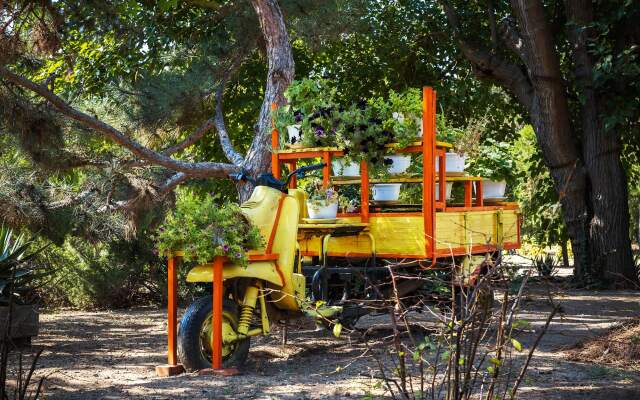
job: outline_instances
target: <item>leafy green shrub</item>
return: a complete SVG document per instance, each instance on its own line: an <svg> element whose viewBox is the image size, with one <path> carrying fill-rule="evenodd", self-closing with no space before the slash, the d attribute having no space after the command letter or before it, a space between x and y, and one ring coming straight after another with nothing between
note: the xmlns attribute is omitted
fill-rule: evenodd
<svg viewBox="0 0 640 400"><path fill-rule="evenodd" d="M178 197L175 210L168 214L156 237L158 251L162 254L177 250L182 250L186 261L195 260L201 263L210 262L215 256L225 256L235 262L246 265L247 261L247 249L261 247L263 239L258 229L249 222L242 213L238 205L230 203L221 206L215 203L211 195L200 198L185 192Z"/></svg>
<svg viewBox="0 0 640 400"><path fill-rule="evenodd" d="M497 141L491 138L486 138L476 153L472 154L468 159L465 170L474 175L481 176L494 181L510 180L514 173L515 165L511 153L511 147L509 143Z"/></svg>
<svg viewBox="0 0 640 400"><path fill-rule="evenodd" d="M51 246L39 256L38 261L46 266L51 272L51 276L46 285L39 290L39 295L48 307L68 306L81 309L98 308L118 308L162 302L165 297L166 285L166 262L152 253L153 245L150 240L126 241L119 241L108 243L89 243L80 239L68 238L62 246Z"/></svg>

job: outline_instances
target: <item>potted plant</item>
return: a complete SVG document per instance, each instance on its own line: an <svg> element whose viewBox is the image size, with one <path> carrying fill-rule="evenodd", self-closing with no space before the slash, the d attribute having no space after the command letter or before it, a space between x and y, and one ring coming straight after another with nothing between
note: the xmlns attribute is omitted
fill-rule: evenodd
<svg viewBox="0 0 640 400"><path fill-rule="evenodd" d="M486 128L486 118L480 119L472 119L464 130L454 126L446 117L444 113L439 113L436 120L437 130L437 138L442 141L453 144L454 151L450 151L446 153L446 170L448 174L455 175L462 175L465 171L465 167L468 155L474 153L478 147L479 141ZM436 164L436 171L439 171L439 164Z"/></svg>
<svg viewBox="0 0 640 400"><path fill-rule="evenodd" d="M290 105L281 107L274 110L272 115L274 120L275 127L281 135L281 141L292 147L302 147L301 127L303 118L300 110L293 111ZM286 137L282 134L285 132L287 133Z"/></svg>
<svg viewBox="0 0 640 400"><path fill-rule="evenodd" d="M286 131L288 136L282 141L291 147L300 147L335 146L336 142L335 135L338 123L338 107L335 101L336 89L330 85L326 79L318 78L309 78L298 81L294 81L285 92L289 105L276 109L272 114L276 128L283 136Z"/></svg>
<svg viewBox="0 0 640 400"><path fill-rule="evenodd" d="M28 251L33 245L33 240L25 240L23 236L15 236L12 230L2 225L0 229L0 328L0 341L6 339L29 342L31 338L38 335L39 314L36 306L33 302L31 296L34 280L37 276L33 259L42 249L32 252Z"/></svg>
<svg viewBox="0 0 640 400"><path fill-rule="evenodd" d="M306 186L309 196L307 200L307 208L310 219L332 219L336 218L339 204L339 196L336 190L332 187L324 188L320 180L314 180Z"/></svg>
<svg viewBox="0 0 640 400"><path fill-rule="evenodd" d="M342 157L332 159L332 171L333 175L337 176L346 177L360 177L360 165L354 162L350 162L343 157Z"/></svg>
<svg viewBox="0 0 640 400"><path fill-rule="evenodd" d="M177 250L183 251L185 260L194 260L201 263L210 262L215 256L226 256L232 261L245 266L248 260L247 253L249 249L262 247L264 241L260 231L247 220L238 204L228 203L221 206L215 203L213 197L208 196L201 198L183 192L178 197L175 209L168 214L164 222L159 228L155 237L157 249L162 255Z"/></svg>
<svg viewBox="0 0 640 400"><path fill-rule="evenodd" d="M507 180L512 176L515 165L510 153L510 144L503 142L499 142L489 137L469 159L466 168L471 174L487 178L483 182L483 198L495 198L499 199L504 198Z"/></svg>

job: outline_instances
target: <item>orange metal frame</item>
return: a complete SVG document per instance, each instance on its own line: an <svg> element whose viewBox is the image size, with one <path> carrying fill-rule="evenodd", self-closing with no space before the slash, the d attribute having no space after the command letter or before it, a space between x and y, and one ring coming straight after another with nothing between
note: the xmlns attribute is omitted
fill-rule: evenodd
<svg viewBox="0 0 640 400"><path fill-rule="evenodd" d="M463 180L465 189L464 204L460 206L447 205L446 200L447 177L446 172L446 148L436 142L436 91L430 87L423 87L423 93L422 112L423 136L421 145L412 145L396 151L400 153L423 153L423 196L422 211L395 213L371 213L369 205L369 180L367 163L363 161L360 168L361 201L359 214L339 214L340 217L359 215L362 222L368 222L371 216L393 216L422 215L424 219L425 245L425 253L421 255L407 255L395 254L390 256L405 258L431 258L434 263L436 258L450 255L452 250L447 250L447 254L436 249L435 227L436 219L436 212L485 211L501 209L516 209L516 205L485 206L483 199L483 187L481 178L471 177L458 178L455 180ZM275 178L280 178L282 173L282 165L286 165L290 171L294 170L299 159L320 158L326 165L323 169L323 185L330 186L331 166L332 157L343 156L343 150L331 148L329 149L303 149L293 152L280 152L274 151L272 157L272 171ZM279 149L279 132L274 127L271 139L273 150ZM472 251L482 252L486 246L473 246ZM440 183L438 189L438 196L440 200L436 200L435 186L436 181ZM505 248L515 248L518 244L505 244ZM474 202L473 195L474 182L476 191L476 197ZM459 249L453 249L454 254L459 256ZM438 162L437 171L434 165ZM379 258L386 255L378 254ZM271 108L275 109L275 103ZM460 254L466 254L467 250Z"/></svg>

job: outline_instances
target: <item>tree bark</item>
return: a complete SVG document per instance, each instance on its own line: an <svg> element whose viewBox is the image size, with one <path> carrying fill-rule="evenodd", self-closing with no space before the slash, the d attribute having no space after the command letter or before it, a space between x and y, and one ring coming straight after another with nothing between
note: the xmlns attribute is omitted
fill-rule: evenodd
<svg viewBox="0 0 640 400"><path fill-rule="evenodd" d="M562 206L563 216L574 254L574 267L580 276L592 270L587 225L589 210L587 200L587 174L572 130L565 87L563 83L558 55L555 48L550 24L547 20L542 2L538 0L512 0L511 5L520 27L527 59L527 68L534 90L533 100L529 113L542 150L545 163L549 168Z"/></svg>
<svg viewBox="0 0 640 400"><path fill-rule="evenodd" d="M578 88L582 97L581 106L582 152L588 174L590 191L588 198L591 210L589 218L590 248L590 257L594 267L593 275L596 279L621 287L626 286L636 281L629 232L629 218L627 183L623 167L620 159L621 147L619 135L615 132L606 132L602 118L604 114L600 101L603 97L595 89L593 83L593 62L587 46L593 29L588 27L593 21L593 6L591 0L566 0L566 8L569 21L569 39L572 44L575 76Z"/></svg>
<svg viewBox="0 0 640 400"><path fill-rule="evenodd" d="M252 5L257 15L265 41L268 64L268 71L264 97L257 123L254 125L255 136L245 158L244 167L250 174L254 175L269 172L271 168L270 142L272 125L271 112L272 103L282 107L286 102L284 92L293 80L295 68L292 51L287 30L282 13L277 0L251 0ZM253 188L250 184L238 185L240 201L245 201L250 195Z"/></svg>

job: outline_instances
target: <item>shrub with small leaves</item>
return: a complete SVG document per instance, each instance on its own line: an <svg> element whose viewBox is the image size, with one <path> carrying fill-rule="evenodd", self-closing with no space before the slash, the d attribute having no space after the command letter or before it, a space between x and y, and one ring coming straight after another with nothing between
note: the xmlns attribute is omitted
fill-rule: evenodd
<svg viewBox="0 0 640 400"><path fill-rule="evenodd" d="M183 251L185 260L195 260L201 263L209 262L216 256L227 256L231 261L246 265L247 261L247 251L252 248L259 248L263 243L263 239L258 229L249 222L243 214L239 206L232 203L221 205L215 203L212 197L199 198L195 196L185 194L178 197L175 210L167 215L164 223L159 228L155 238L157 242L157 250L163 254L173 251L179 250Z"/></svg>

